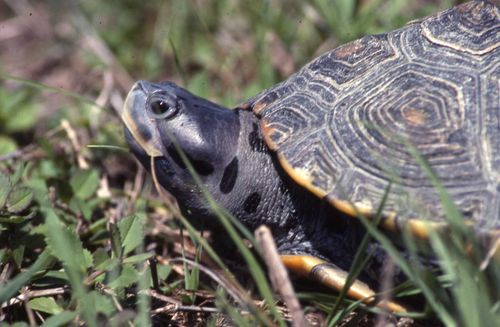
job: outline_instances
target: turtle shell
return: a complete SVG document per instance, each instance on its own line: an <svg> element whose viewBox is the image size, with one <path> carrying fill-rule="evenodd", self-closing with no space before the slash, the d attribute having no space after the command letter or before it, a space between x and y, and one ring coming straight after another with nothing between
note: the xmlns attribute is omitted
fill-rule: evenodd
<svg viewBox="0 0 500 327"><path fill-rule="evenodd" d="M416 233L426 234L428 225L421 222L425 218L441 225L445 215L437 189L419 158L423 158L442 184L466 219L479 229L498 230L500 223L500 105L499 101L500 53L500 22L499 7L488 1L474 1L409 24L390 33L365 37L335 49L317 58L287 80L257 95L247 103L261 119L261 126L267 145L276 152L284 169L292 178L318 196L327 199L339 209L352 215L360 212L369 216L376 212L389 186L390 192L383 210L385 227L396 229L401 222L410 223Z"/></svg>

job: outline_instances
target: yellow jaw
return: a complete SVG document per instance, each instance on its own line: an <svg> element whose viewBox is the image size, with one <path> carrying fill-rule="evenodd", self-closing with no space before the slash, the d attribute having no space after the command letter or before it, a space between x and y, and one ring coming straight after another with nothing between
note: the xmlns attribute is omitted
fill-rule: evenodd
<svg viewBox="0 0 500 327"><path fill-rule="evenodd" d="M138 108L134 105L136 95L135 86L134 86L127 96L124 104L122 113L121 118L126 127L132 135L134 139L141 147L150 157L158 157L163 155L161 151L157 148L153 142L153 138L149 138L149 140L146 140L135 122L133 115ZM144 114L140 115L135 115L136 120L140 116L144 123L152 123L146 120L151 119Z"/></svg>

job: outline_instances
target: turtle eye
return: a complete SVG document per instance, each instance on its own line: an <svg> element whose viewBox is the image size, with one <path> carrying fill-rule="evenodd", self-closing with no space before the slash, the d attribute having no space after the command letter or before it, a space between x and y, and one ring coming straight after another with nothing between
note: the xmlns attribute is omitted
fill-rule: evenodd
<svg viewBox="0 0 500 327"><path fill-rule="evenodd" d="M168 119L174 117L178 110L178 107L176 103L173 104L168 101L164 99L158 98L154 99L150 99L148 107L151 114L155 119Z"/></svg>

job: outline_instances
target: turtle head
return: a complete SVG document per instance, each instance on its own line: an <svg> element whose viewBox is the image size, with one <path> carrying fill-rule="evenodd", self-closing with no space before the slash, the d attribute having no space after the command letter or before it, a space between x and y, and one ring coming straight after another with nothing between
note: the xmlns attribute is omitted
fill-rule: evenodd
<svg viewBox="0 0 500 327"><path fill-rule="evenodd" d="M125 125L125 136L131 150L147 170L151 172L153 161L156 175L160 184L177 198L181 209L188 208L196 214L206 215L207 206L199 188L188 169L185 160L187 158L209 192L221 177L222 172L234 157L237 148L240 125L237 111L233 111L201 98L170 82L152 83L140 81L133 86L126 99L122 113L122 119Z"/></svg>
<svg viewBox="0 0 500 327"><path fill-rule="evenodd" d="M292 253L319 253L329 244L324 235L328 235L330 228L326 228L326 222L331 225L329 218L334 215L324 206L321 200L294 182L281 167L276 156L268 149L259 126L260 120L251 110L241 109L231 110L198 97L170 82L152 83L141 81L135 84L127 96L122 113L126 139L131 150L148 171L155 174L160 184L176 198L180 208L194 224L212 229L220 226L205 197L186 164L187 158L202 184L217 203L223 207L248 228L253 229L264 223L271 228L280 251ZM315 244L310 243L314 237Z"/></svg>

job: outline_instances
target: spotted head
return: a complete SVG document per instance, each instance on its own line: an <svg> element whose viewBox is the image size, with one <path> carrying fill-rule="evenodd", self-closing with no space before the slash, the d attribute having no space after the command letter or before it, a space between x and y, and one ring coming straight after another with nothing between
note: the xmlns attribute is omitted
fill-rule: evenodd
<svg viewBox="0 0 500 327"><path fill-rule="evenodd" d="M207 208L206 201L186 165L185 159L188 159L205 187L215 195L227 166L233 161L237 151L240 123L237 111L231 110L196 96L170 82L152 83L140 81L133 86L126 99L122 114L122 119L125 125L125 136L131 150L147 170L153 172L152 161L156 176L161 185L176 197L182 209L187 209L195 215L206 215Z"/></svg>

